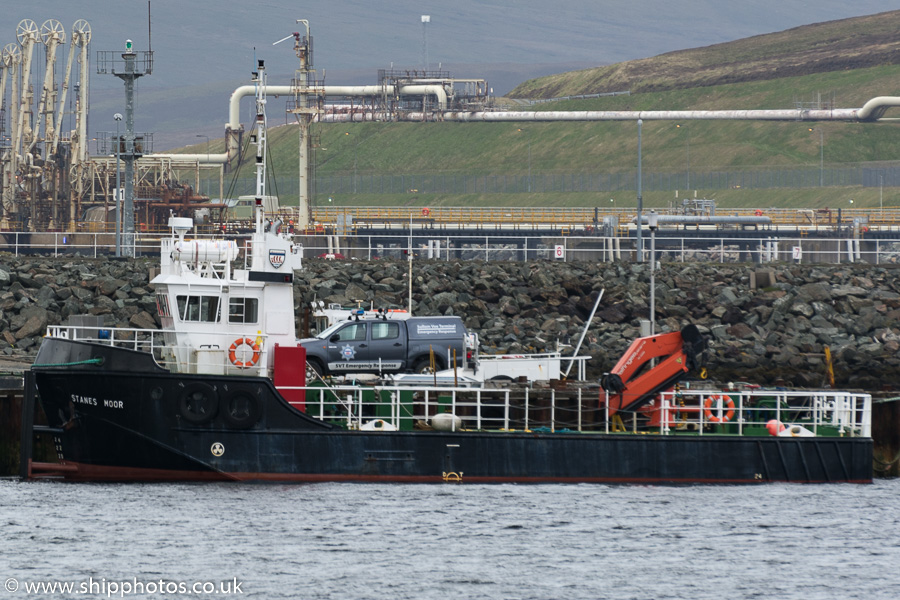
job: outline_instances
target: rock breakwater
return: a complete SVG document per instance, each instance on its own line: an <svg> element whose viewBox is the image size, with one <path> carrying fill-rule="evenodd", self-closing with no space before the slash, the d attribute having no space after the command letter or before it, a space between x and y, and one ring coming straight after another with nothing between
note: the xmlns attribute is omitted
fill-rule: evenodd
<svg viewBox="0 0 900 600"><path fill-rule="evenodd" d="M673 331L693 322L711 339L706 364L710 377L718 380L819 387L826 379L825 346L832 352L837 386L875 390L900 387L900 268L866 265L814 266L777 264L760 273L758 265L732 265L665 263L656 273L656 331ZM413 312L419 315L461 315L469 329L479 334L484 352L526 353L553 350L558 341L575 345L601 289L606 292L580 352L592 356L587 374L593 378L610 369L632 340L640 335L640 320L649 318L649 265L594 263L435 261L416 261L413 266ZM0 354L11 357L32 358L48 325L63 323L70 315L102 315L109 326L158 328L155 299L149 280L157 261L0 257ZM295 312L299 326L304 308L313 300L381 307L406 307L408 294L408 264L386 260L372 262L308 260L295 279Z"/></svg>

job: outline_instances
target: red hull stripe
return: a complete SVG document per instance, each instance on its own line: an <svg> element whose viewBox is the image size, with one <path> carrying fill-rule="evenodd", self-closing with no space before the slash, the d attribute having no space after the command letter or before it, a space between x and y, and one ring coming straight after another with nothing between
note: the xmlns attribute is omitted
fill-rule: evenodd
<svg viewBox="0 0 900 600"><path fill-rule="evenodd" d="M33 463L33 476L44 474L62 474L67 480L80 481L155 482L170 481L214 481L314 483L323 482L440 483L444 482L443 475L427 476L405 476L350 474L268 473L222 473L211 471L188 471L123 467L100 466L68 461L60 464L50 463ZM669 483L738 484L760 484L769 482L756 479L658 478L587 477L583 478L548 477L463 477L459 483L612 483L635 484ZM872 483L865 479L847 481L851 483ZM828 483L824 480L804 481L800 483Z"/></svg>

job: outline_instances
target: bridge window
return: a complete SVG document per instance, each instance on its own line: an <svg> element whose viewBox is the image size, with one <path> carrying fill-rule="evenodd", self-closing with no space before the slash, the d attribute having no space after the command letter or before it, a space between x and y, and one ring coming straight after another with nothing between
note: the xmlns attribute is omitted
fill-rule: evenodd
<svg viewBox="0 0 900 600"><path fill-rule="evenodd" d="M229 323L258 323L258 298L253 298L233 297L229 299Z"/></svg>
<svg viewBox="0 0 900 600"><path fill-rule="evenodd" d="M156 297L158 313L160 317L171 317L168 299L167 295L162 293L158 293Z"/></svg>
<svg viewBox="0 0 900 600"><path fill-rule="evenodd" d="M182 321L189 322L218 322L220 316L219 301L219 297L215 296L187 296L181 295L176 298L179 316Z"/></svg>

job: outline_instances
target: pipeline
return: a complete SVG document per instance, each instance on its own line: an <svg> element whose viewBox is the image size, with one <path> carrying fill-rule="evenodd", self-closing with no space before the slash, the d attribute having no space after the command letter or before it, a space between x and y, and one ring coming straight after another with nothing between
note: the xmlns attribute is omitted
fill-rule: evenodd
<svg viewBox="0 0 900 600"><path fill-rule="evenodd" d="M707 111L478 111L474 112L454 111L443 111L447 104L446 90L440 85L402 85L394 92L408 95L419 94L436 96L440 112L411 112L401 114L400 119L407 121L512 122L624 121L633 120L746 120L769 121L854 121L869 122L880 121L889 108L900 107L900 97L882 96L872 98L861 108L803 110L799 109L719 110ZM325 86L309 89L315 93L327 96L378 96L386 91L381 85L363 86ZM236 141L228 138L226 153L220 154L166 155L155 154L148 157L170 157L207 163L228 163L238 152ZM240 86L232 93L229 109L228 131L239 130L240 100L245 96L255 94L255 86ZM322 120L334 122L374 120L375 115L325 115ZM267 93L273 95L296 94L296 86L268 86Z"/></svg>
<svg viewBox="0 0 900 600"><path fill-rule="evenodd" d="M406 113L403 120L416 121L427 119L468 122L519 122L568 121L613 121L646 120L748 120L771 121L850 121L859 120L858 115L861 109L805 110L788 109L762 109L756 110L680 111L500 111L496 112L484 111L471 112L449 111L436 115L414 112ZM900 98L896 98L899 106Z"/></svg>
<svg viewBox="0 0 900 600"><path fill-rule="evenodd" d="M682 225L680 224L693 225L732 224L757 225L771 225L771 218L766 216L720 216L690 215L657 215L657 221L660 226L668 224ZM648 215L644 214L641 218L641 222L644 226L648 224ZM637 223L636 217L630 222Z"/></svg>

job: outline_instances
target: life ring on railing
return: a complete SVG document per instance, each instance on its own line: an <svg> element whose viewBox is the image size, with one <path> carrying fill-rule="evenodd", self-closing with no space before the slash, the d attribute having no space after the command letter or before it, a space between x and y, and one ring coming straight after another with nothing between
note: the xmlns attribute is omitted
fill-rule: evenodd
<svg viewBox="0 0 900 600"><path fill-rule="evenodd" d="M708 421L714 423L723 422L728 422L733 418L735 410L735 402L727 395L721 394L708 396L704 403L704 415ZM714 403L721 400L724 406L728 409L721 419L717 416L713 414L712 409Z"/></svg>
<svg viewBox="0 0 900 600"><path fill-rule="evenodd" d="M422 215L426 217L430 215L430 209L426 207L422 209Z"/></svg>
<svg viewBox="0 0 900 600"><path fill-rule="evenodd" d="M233 342L229 349L229 359L233 365L239 368L249 368L255 366L258 362L260 358L260 347L255 341L250 338L239 338ZM252 349L253 353L249 361L240 361L236 355L236 349L242 345L247 345Z"/></svg>
<svg viewBox="0 0 900 600"><path fill-rule="evenodd" d="M758 216L763 216L763 211L760 209L756 209L755 212L755 216L760 217Z"/></svg>

